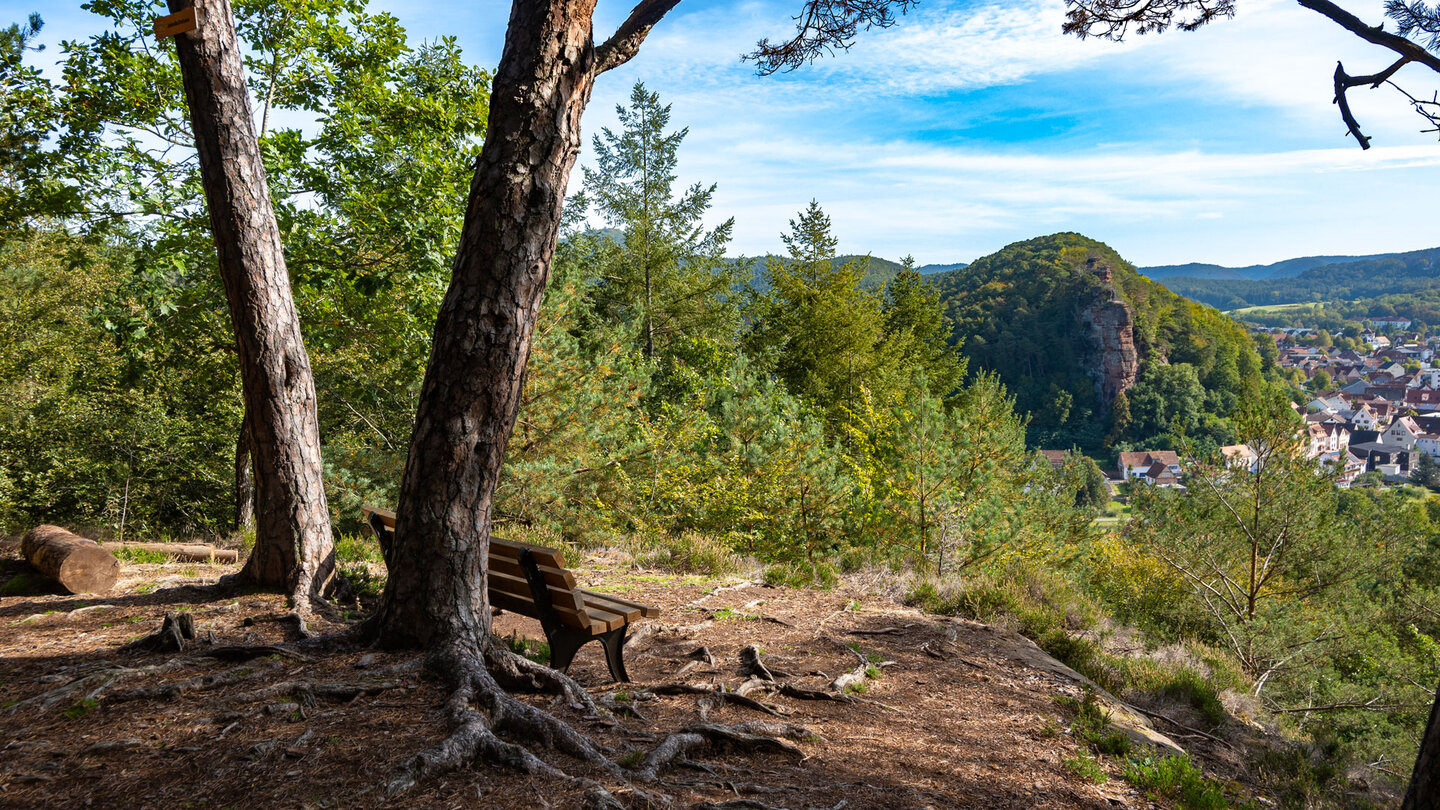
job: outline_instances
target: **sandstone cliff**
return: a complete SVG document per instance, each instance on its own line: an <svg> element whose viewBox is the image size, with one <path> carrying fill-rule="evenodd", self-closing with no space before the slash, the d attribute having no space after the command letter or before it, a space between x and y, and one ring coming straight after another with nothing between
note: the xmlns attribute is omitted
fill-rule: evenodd
<svg viewBox="0 0 1440 810"><path fill-rule="evenodd" d="M1135 384L1139 368L1139 360L1134 340L1134 316L1130 307L1120 296L1113 284L1110 268L1091 259L1087 268L1099 277L1101 284L1094 299L1081 307L1078 317L1086 332L1089 348L1084 357L1084 371L1094 381L1098 412L1102 415L1107 414L1114 399Z"/></svg>

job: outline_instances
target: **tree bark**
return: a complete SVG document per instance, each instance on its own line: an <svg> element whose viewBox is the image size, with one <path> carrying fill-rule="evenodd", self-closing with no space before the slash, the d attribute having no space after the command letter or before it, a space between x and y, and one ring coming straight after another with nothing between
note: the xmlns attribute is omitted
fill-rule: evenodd
<svg viewBox="0 0 1440 810"><path fill-rule="evenodd" d="M486 566L493 495L517 412L534 324L550 269L568 177L580 149L580 120L594 84L595 60L591 19L595 0L514 0L501 62L494 77L486 138L472 182L463 231L448 290L439 313L400 494L387 586L373 626L379 643L388 647L485 646L489 629Z"/></svg>
<svg viewBox="0 0 1440 810"><path fill-rule="evenodd" d="M200 20L198 28L175 37L220 270L235 331L245 404L245 430L251 438L256 490L256 544L239 578L256 584L284 587L299 608L321 597L333 574L333 546L323 482L314 383L292 296L279 233L260 154L229 0L168 0L172 13L194 4Z"/></svg>
<svg viewBox="0 0 1440 810"><path fill-rule="evenodd" d="M72 593L104 593L111 590L118 578L119 564L111 553L92 540L77 536L61 527L50 525L41 525L28 532L22 540L21 549L23 555L29 563L47 577L60 584Z"/></svg>
<svg viewBox="0 0 1440 810"><path fill-rule="evenodd" d="M234 465L235 520L235 532L244 532L253 530L255 526L255 498L254 465L252 459L250 433L242 417L242 426L237 440Z"/></svg>
<svg viewBox="0 0 1440 810"><path fill-rule="evenodd" d="M1409 785L1402 806L1402 810L1440 810L1440 690L1437 690L1436 700L1433 704Z"/></svg>

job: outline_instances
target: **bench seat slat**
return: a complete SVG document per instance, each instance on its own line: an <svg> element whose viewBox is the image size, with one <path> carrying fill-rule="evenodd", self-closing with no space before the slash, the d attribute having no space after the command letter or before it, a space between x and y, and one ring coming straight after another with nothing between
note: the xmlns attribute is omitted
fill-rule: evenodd
<svg viewBox="0 0 1440 810"><path fill-rule="evenodd" d="M580 593L587 599L592 596L597 596L609 601L633 610L638 610L642 618L654 618L660 616L660 608L646 605L614 595L581 589Z"/></svg>
<svg viewBox="0 0 1440 810"><path fill-rule="evenodd" d="M489 588L492 592L501 591L524 598L534 599L528 581L521 577L510 575L496 570L492 567L489 573ZM575 590L547 584L552 604L557 610L578 613L582 613L585 605Z"/></svg>
<svg viewBox="0 0 1440 810"><path fill-rule="evenodd" d="M623 626L629 622L629 618L625 614L617 612L616 608L595 603L586 603L586 613L593 621L602 621L613 629Z"/></svg>
<svg viewBox="0 0 1440 810"><path fill-rule="evenodd" d="M491 535L489 550L489 557L494 558L498 557L515 560L520 550L528 548L536 562L540 565L564 570L565 566L562 553L558 550L524 544Z"/></svg>
<svg viewBox="0 0 1440 810"><path fill-rule="evenodd" d="M540 565L538 567L546 582L552 589L557 588L572 590L576 589L577 583L572 573L567 570L554 568L550 566ZM497 571L516 578L524 579L524 570L516 561L492 555L488 559L489 570L493 572Z"/></svg>
<svg viewBox="0 0 1440 810"><path fill-rule="evenodd" d="M626 622L635 621L641 618L641 613L638 609L634 609L617 603L599 594L591 592L582 591L583 602L590 615L595 616L598 611L620 616Z"/></svg>
<svg viewBox="0 0 1440 810"><path fill-rule="evenodd" d="M522 597L503 591L491 589L488 593L490 603L495 607L529 617L535 617L538 612L533 600L527 597ZM567 611L557 608L556 613L564 625L596 635L611 629L608 622L596 621L593 617L580 615L572 611Z"/></svg>

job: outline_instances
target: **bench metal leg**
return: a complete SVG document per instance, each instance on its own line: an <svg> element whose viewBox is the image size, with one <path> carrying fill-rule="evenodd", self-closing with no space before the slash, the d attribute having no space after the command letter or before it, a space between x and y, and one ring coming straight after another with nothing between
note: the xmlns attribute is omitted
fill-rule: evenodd
<svg viewBox="0 0 1440 810"><path fill-rule="evenodd" d="M604 650L608 667L613 680L620 682L630 682L623 660L623 650L629 625L595 636L563 628L547 633L547 640L550 646L550 668L566 673L577 651L586 643L593 640L600 642Z"/></svg>
<svg viewBox="0 0 1440 810"><path fill-rule="evenodd" d="M605 633L597 637L604 649L610 674L618 682L628 683L630 681L624 665L623 656L623 650L628 624L619 628Z"/></svg>
<svg viewBox="0 0 1440 810"><path fill-rule="evenodd" d="M593 637L577 632L565 632L566 628L562 628L555 632L546 632L547 640L550 646L550 659L549 666L557 671L566 672L579 648Z"/></svg>

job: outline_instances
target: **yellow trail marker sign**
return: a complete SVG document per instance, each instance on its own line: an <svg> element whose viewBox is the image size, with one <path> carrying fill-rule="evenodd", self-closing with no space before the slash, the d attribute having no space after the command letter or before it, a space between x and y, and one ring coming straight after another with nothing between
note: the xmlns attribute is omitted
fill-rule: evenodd
<svg viewBox="0 0 1440 810"><path fill-rule="evenodd" d="M199 23L195 8L193 6L169 15L157 18L154 24L154 33L158 40L196 29Z"/></svg>

